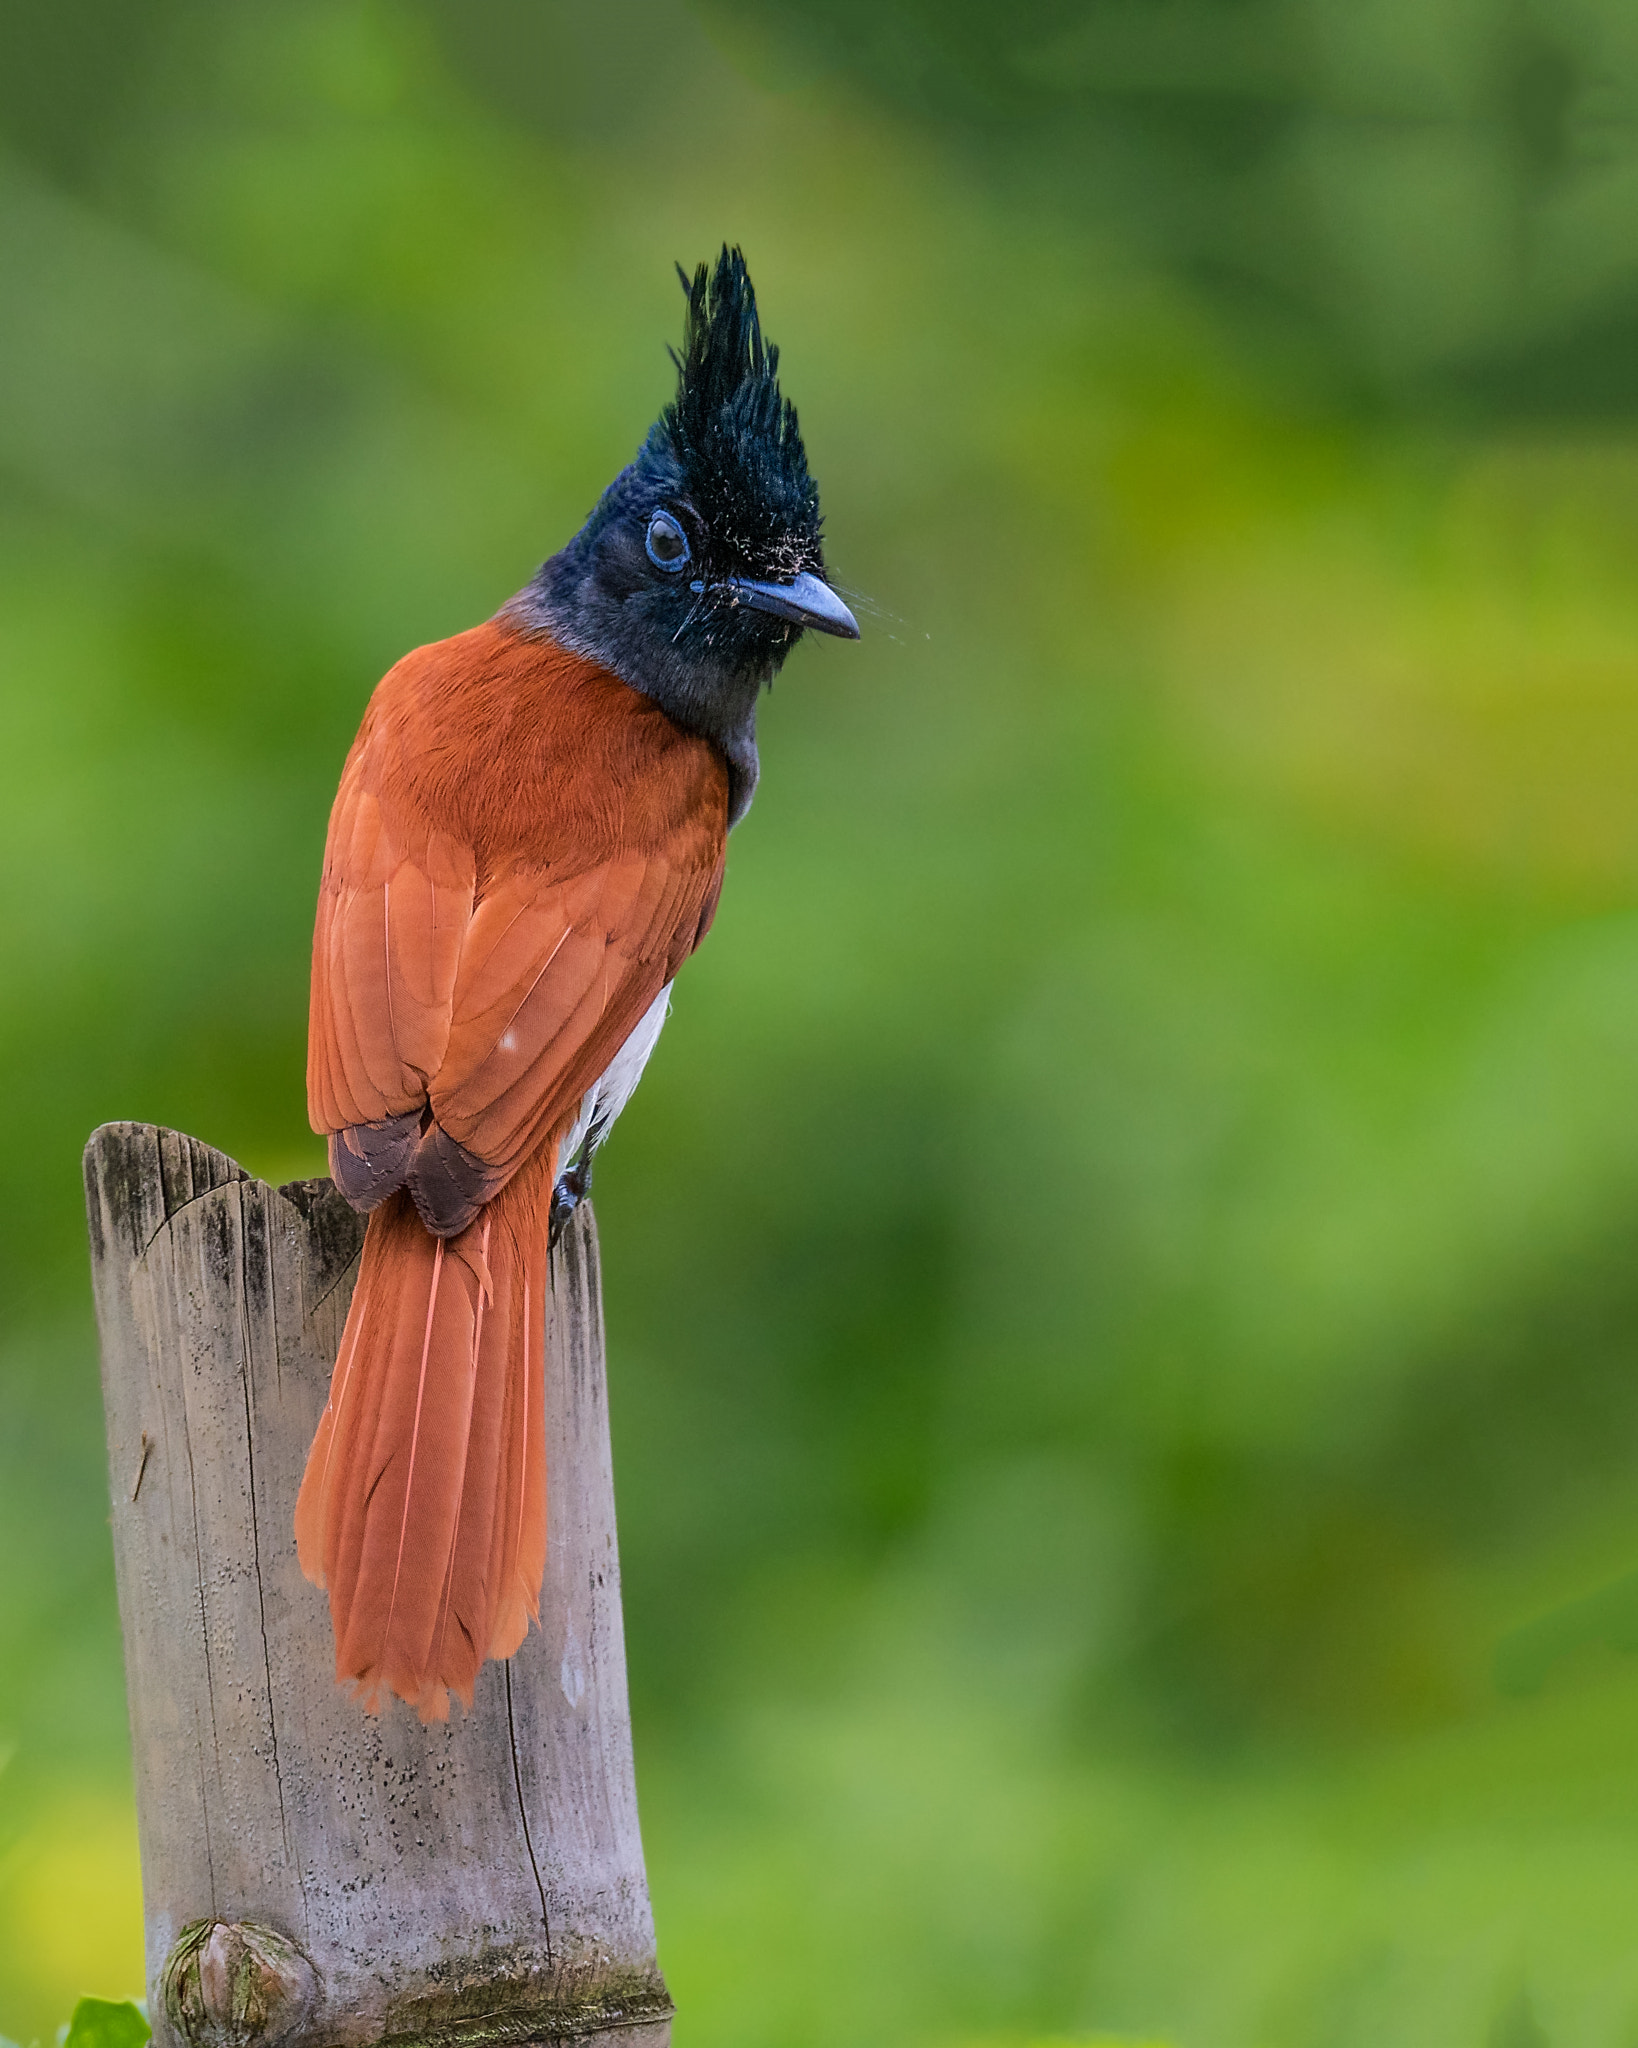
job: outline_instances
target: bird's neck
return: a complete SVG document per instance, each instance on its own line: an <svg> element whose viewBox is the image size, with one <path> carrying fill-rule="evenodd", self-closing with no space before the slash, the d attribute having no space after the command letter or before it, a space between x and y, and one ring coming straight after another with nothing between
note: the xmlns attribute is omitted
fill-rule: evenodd
<svg viewBox="0 0 1638 2048"><path fill-rule="evenodd" d="M737 823L749 806L759 774L755 719L761 679L745 675L694 646L686 650L655 636L645 624L633 622L617 596L607 591L598 579L594 556L584 532L545 564L499 615L523 634L547 634L561 646L593 662L651 699L679 726L708 740L723 755L730 782L729 825Z"/></svg>

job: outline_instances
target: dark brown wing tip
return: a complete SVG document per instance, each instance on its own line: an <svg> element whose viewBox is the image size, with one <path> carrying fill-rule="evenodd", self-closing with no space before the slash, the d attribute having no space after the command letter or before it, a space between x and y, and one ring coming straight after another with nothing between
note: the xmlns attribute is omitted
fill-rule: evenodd
<svg viewBox="0 0 1638 2048"><path fill-rule="evenodd" d="M328 1146L332 1180L354 1210L367 1213L402 1187L409 1173L419 1139L422 1111L413 1110L379 1122L354 1124L330 1135Z"/></svg>
<svg viewBox="0 0 1638 2048"><path fill-rule="evenodd" d="M505 1173L484 1163L434 1122L420 1142L408 1178L410 1193L423 1223L432 1235L447 1239L458 1235L472 1224L505 1180Z"/></svg>

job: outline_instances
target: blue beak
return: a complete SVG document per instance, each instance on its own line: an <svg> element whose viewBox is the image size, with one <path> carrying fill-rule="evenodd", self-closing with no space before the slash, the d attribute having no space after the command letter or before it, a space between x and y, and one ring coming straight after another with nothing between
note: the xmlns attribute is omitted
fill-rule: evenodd
<svg viewBox="0 0 1638 2048"><path fill-rule="evenodd" d="M860 637L860 628L848 607L822 579L806 571L787 584L733 577L716 587L732 592L737 601L783 618L799 626L854 640Z"/></svg>

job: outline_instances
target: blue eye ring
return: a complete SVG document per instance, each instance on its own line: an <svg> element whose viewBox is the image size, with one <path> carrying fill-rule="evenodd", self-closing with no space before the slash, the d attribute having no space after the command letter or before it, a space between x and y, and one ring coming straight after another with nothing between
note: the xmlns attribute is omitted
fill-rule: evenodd
<svg viewBox="0 0 1638 2048"><path fill-rule="evenodd" d="M651 516L645 537L645 548L651 562L664 572L670 574L679 572L691 558L691 551L686 534L680 522L670 513L662 508L655 511ZM675 543L676 552L661 552Z"/></svg>

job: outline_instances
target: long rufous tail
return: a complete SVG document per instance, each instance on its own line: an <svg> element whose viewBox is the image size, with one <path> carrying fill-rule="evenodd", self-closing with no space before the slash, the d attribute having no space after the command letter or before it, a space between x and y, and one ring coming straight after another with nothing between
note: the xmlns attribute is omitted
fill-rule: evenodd
<svg viewBox="0 0 1638 2048"><path fill-rule="evenodd" d="M538 1615L545 1557L544 1327L553 1144L530 1160L462 1235L441 1241L425 1231L406 1192L397 1193L371 1213L357 1282L325 1408L308 1459L294 1519L300 1563L308 1578L329 1589L338 1679L352 1684L365 1710L378 1712L389 1690L416 1706L423 1720L447 1719L450 1688L470 1708L477 1673L486 1658L511 1656Z"/></svg>

